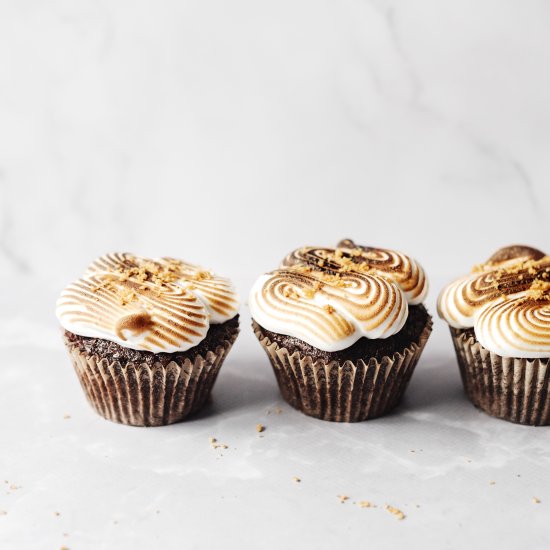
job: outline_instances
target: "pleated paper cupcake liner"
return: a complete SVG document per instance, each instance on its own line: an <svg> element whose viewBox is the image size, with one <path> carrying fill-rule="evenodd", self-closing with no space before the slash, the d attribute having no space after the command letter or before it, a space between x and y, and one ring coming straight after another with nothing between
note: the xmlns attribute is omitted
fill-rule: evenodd
<svg viewBox="0 0 550 550"><path fill-rule="evenodd" d="M270 360L283 398L292 406L310 416L325 420L339 422L357 422L382 416L392 410L401 400L432 329L432 322L430 317L418 342L379 360L367 357L356 361L336 361L326 362L321 359L314 360L310 355L303 355L298 351L292 352L271 341L259 325L253 321L253 329Z"/></svg>
<svg viewBox="0 0 550 550"><path fill-rule="evenodd" d="M535 426L550 425L550 372L549 359L532 359L503 357L486 349L471 335L461 330L450 327L465 392L472 403L489 415L516 423Z"/></svg>
<svg viewBox="0 0 550 550"><path fill-rule="evenodd" d="M75 370L88 401L98 414L111 421L134 426L159 426L179 422L202 407L209 397L220 369L239 332L237 327L232 335L203 356L197 355L193 362L189 359L172 361L164 365L158 362L151 365L130 363L123 367L118 361L110 362L95 355L89 355L80 351L77 346L65 341Z"/></svg>

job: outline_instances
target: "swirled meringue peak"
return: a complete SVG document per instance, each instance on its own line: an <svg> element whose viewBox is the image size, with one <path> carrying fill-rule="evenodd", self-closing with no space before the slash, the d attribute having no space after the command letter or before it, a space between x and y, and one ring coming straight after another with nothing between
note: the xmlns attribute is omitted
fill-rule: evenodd
<svg viewBox="0 0 550 550"><path fill-rule="evenodd" d="M249 305L253 319L267 330L298 338L324 351L337 351L349 347L362 337L373 339L390 337L400 331L408 318L408 304L420 304L427 293L428 283L423 270L419 264L405 255L386 249L356 246L352 241L344 240L335 248L305 247L295 250L284 259L279 269L259 277L250 291Z"/></svg>
<svg viewBox="0 0 550 550"><path fill-rule="evenodd" d="M504 357L531 358L543 358L550 357L550 257L539 250L526 246L514 245L500 249L484 263L474 266L471 273L456 280L442 290L438 299L438 315L454 328L463 329L473 327L476 337L483 347Z"/></svg>
<svg viewBox="0 0 550 550"><path fill-rule="evenodd" d="M198 266L171 258L149 259L127 253L114 253L102 256L93 262L82 277L68 285L62 292L57 302L56 314L63 328L78 335L106 339L125 347L157 353L185 351L199 344L205 337L211 324L222 323L237 315L239 303L238 296L230 281Z"/></svg>

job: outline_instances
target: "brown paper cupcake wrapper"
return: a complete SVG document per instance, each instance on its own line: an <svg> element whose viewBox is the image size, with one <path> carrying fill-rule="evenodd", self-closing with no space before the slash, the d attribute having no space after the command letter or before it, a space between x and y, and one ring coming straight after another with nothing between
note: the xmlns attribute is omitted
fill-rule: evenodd
<svg viewBox="0 0 550 550"><path fill-rule="evenodd" d="M253 329L270 360L281 392L284 398L290 405L306 414L320 419L339 422L357 422L381 416L393 409L401 400L432 329L432 322L430 317L417 343L413 343L408 347L382 359L368 358L356 361L326 362L321 359L314 360L311 356L302 355L298 350L291 354L288 350L271 341L258 324L253 321Z"/></svg>
<svg viewBox="0 0 550 550"><path fill-rule="evenodd" d="M124 367L117 361L109 363L107 359L102 359L96 355L88 355L66 342L73 365L88 401L98 414L111 421L136 426L159 426L178 422L200 409L208 399L220 369L239 332L237 327L232 335L218 345L215 350L207 352L204 358L198 354L194 360L172 361L165 365L157 362L152 365L130 363Z"/></svg>
<svg viewBox="0 0 550 550"><path fill-rule="evenodd" d="M517 423L535 426L550 425L550 372L549 359L531 359L503 357L486 349L472 336L460 330L450 327L465 392L473 404L492 416Z"/></svg>

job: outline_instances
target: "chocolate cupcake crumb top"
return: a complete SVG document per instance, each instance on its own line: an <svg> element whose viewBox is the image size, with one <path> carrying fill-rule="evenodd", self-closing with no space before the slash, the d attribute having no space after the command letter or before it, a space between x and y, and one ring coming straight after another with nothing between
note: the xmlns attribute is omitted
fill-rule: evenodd
<svg viewBox="0 0 550 550"><path fill-rule="evenodd" d="M484 348L504 357L531 358L550 358L550 257L541 251L527 246L515 245L499 249L484 263L474 266L471 273L456 280L443 289L438 300L438 313L450 326L459 329L473 329L477 339Z"/></svg>
<svg viewBox="0 0 550 550"><path fill-rule="evenodd" d="M82 277L67 286L63 291L57 303L56 314L63 328L79 336L105 339L127 348L156 353L171 353L185 351L199 344L207 335L210 325L223 323L236 316L238 309L238 297L230 281L198 266L171 258L150 259L127 253L115 253L102 256L93 262Z"/></svg>
<svg viewBox="0 0 550 550"><path fill-rule="evenodd" d="M378 339L388 338L400 331L407 321L409 304L413 305L422 303L428 290L428 282L422 267L413 259L401 253L381 248L359 246L349 240L343 240L334 248L304 247L291 252L283 261L279 268L259 278L251 290L249 302L252 315L257 323L269 331L297 338L323 351L332 352L350 347L361 338Z"/></svg>

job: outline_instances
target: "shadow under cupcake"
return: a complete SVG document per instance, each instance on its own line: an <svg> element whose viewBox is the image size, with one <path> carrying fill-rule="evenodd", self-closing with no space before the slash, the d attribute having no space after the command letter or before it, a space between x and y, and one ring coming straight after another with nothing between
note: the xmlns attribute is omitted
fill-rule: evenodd
<svg viewBox="0 0 550 550"><path fill-rule="evenodd" d="M356 422L381 416L392 410L401 400L431 331L431 318L422 304L428 289L427 279L420 265L409 257L391 250L356 245L352 241L344 240L335 248L304 247L296 250L286 257L279 269L260 277L252 288L249 299L254 331L270 360L282 395L289 404L308 415L325 420L341 422Z"/></svg>

